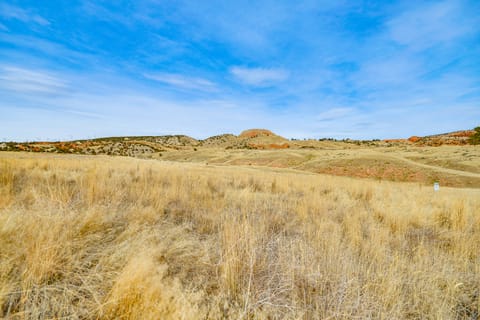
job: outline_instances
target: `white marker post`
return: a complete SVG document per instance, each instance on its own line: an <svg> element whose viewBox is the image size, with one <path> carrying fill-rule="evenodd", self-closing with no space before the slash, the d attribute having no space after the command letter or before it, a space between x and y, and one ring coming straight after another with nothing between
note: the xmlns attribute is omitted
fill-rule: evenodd
<svg viewBox="0 0 480 320"><path fill-rule="evenodd" d="M434 182L434 191L437 192L439 191L440 187L439 182Z"/></svg>

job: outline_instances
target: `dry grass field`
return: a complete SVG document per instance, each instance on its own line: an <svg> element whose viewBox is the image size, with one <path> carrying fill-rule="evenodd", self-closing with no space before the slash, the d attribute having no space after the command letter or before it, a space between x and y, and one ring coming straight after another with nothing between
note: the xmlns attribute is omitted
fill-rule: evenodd
<svg viewBox="0 0 480 320"><path fill-rule="evenodd" d="M480 310L480 189L442 187L439 193L420 183L367 180L316 174L290 164L288 169L252 166L220 165L200 163L185 163L117 157L14 153L2 152L0 156L0 317L7 319L463 319L478 319ZM308 164L314 164L319 155L314 153ZM419 159L426 165L440 165Z"/></svg>
<svg viewBox="0 0 480 320"><path fill-rule="evenodd" d="M196 148L196 150L182 150L171 152L164 152L153 158L165 160L206 163L220 165L246 165L267 167L290 168L310 172L334 175L404 182L414 182L431 186L436 180L442 185L454 187L480 188L480 148L472 145L456 146L422 147L403 145L387 147L369 146L356 146L349 143L328 142L317 142L315 148L278 150L226 150L218 148Z"/></svg>
<svg viewBox="0 0 480 320"><path fill-rule="evenodd" d="M425 137L413 137L409 139L377 140L343 140L323 139L289 140L265 129L250 129L243 131L240 135L226 134L219 135L200 140L183 135L115 137L60 142L10 142L0 143L0 151L14 151L43 153L127 156L145 159L169 160L179 162L193 162L220 165L240 165L287 168L316 173L391 181L414 182L429 185L438 181L442 186L476 188L480 188L480 148L468 143L473 130L460 131Z"/></svg>

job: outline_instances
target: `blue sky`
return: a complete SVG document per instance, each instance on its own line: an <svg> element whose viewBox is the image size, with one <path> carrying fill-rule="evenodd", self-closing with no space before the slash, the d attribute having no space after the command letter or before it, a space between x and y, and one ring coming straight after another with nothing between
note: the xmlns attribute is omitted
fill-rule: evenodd
<svg viewBox="0 0 480 320"><path fill-rule="evenodd" d="M431 134L471 128L480 125L480 1L277 1L163 1L159 0L115 1L72 0L68 1L0 1L0 140L45 140L90 138L102 136L184 134L199 138L222 133L238 133L247 128L266 128L288 138L389 138Z"/></svg>

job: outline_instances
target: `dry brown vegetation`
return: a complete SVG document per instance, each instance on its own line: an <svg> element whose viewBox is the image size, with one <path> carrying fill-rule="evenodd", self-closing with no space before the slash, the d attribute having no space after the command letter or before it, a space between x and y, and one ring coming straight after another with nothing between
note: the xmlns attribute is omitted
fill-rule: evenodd
<svg viewBox="0 0 480 320"><path fill-rule="evenodd" d="M408 139L374 140L366 141L345 139L341 141L329 139L288 140L268 130L262 129L244 130L240 135L226 134L210 137L201 141L184 135L152 136L114 137L62 142L27 142L23 143L11 142L0 143L0 151L12 151L93 155L104 155L127 156L145 159L157 159L187 162L194 162L230 165L246 165L289 168L317 173L382 180L420 183L430 186L435 180L444 186L457 187L480 188L480 148L473 146L475 129L423 137L412 137Z"/></svg>
<svg viewBox="0 0 480 320"><path fill-rule="evenodd" d="M293 170L164 162L117 157L0 153L0 316L9 319L285 319L343 319L362 318L399 319L478 319L480 304L480 189L443 188L435 194L431 188L411 183L398 183L327 176Z"/></svg>
<svg viewBox="0 0 480 320"><path fill-rule="evenodd" d="M391 147L387 148L373 147L358 147L346 149L334 143L326 142L321 149L253 150L228 150L200 148L196 151L179 151L162 153L161 159L165 160L195 162L228 165L246 165L285 168L291 168L308 172L323 173L334 175L404 182L415 182L430 186L436 180L443 186L480 188L480 148L473 146L412 147Z"/></svg>

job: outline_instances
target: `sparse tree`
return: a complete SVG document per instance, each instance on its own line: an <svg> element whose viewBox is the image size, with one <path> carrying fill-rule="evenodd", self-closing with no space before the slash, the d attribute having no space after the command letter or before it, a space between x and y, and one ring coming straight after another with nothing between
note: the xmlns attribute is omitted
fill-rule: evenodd
<svg viewBox="0 0 480 320"><path fill-rule="evenodd" d="M474 136L473 134L470 138L470 143L474 145L476 145L480 144L480 126L479 126L474 129L475 131Z"/></svg>

